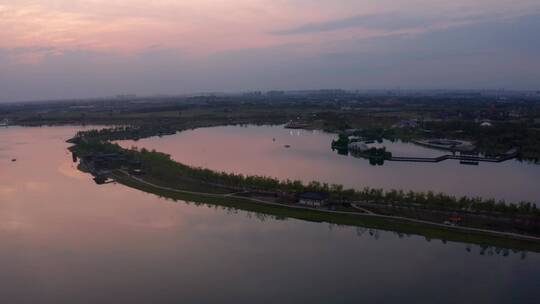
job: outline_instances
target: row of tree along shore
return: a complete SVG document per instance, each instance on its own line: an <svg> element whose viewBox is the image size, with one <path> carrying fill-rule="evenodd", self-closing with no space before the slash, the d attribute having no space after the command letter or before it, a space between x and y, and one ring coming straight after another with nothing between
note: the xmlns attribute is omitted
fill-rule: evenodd
<svg viewBox="0 0 540 304"><path fill-rule="evenodd" d="M81 132L70 141L75 144L71 149L80 157L102 153L119 153L139 161L145 178L166 186L190 188L203 184L210 185L228 190L270 194L280 202L291 203L299 193L308 192L328 193L330 206L349 206L353 204L370 204L366 208L373 208L382 214L404 215L419 218L439 219L434 214L463 218L460 224L485 228L489 227L499 230L540 235L540 210L534 203L528 202L510 203L477 197L458 197L442 193L376 189L367 187L361 190L347 189L340 185L322 183L315 181L306 184L299 181L287 180L281 181L274 178L262 176L253 176L215 171L203 168L189 166L174 161L168 154L136 148L125 149L108 141L123 138L123 132L131 132L126 128L98 130Z"/></svg>

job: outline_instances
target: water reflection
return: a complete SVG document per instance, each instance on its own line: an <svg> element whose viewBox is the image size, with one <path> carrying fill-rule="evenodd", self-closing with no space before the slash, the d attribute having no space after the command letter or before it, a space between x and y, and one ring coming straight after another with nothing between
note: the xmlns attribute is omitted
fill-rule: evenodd
<svg viewBox="0 0 540 304"><path fill-rule="evenodd" d="M255 219L260 222L275 221L284 221L289 220L289 217L257 212L246 211L233 207L209 203L174 199L165 196L155 195L165 200L188 205L193 205L199 207L204 207L223 211L229 215L242 215L250 219ZM345 225L332 223L327 223L327 228L331 231L338 229L354 229L358 238L368 238L376 241L380 239L382 234L389 234L401 239L405 239L419 236L416 234L406 233L398 231L384 230L365 227L353 227L349 225ZM506 258L512 254L517 255L522 259L527 258L527 251L518 250L509 248L495 246L479 245L471 243L460 242L465 245L464 250L468 253L472 253L476 252L481 256L488 256L499 255ZM449 243L446 239L435 239L444 245ZM425 242L431 242L434 240L428 236L424 236Z"/></svg>
<svg viewBox="0 0 540 304"><path fill-rule="evenodd" d="M112 298L117 303L288 303L445 303L468 302L491 303L536 303L540 293L537 287L540 276L540 254L529 251L522 260L521 253L487 248L481 256L477 245L470 245L471 253L465 250L467 244L450 241L444 243L436 238L427 243L426 238L413 234L402 234L370 227L359 237L357 227L324 224L243 211L209 204L175 202L117 184L97 186L88 174L79 175L64 140L74 134L76 128L12 128L0 131L0 150L9 146L8 159L0 158L0 266L0 291L8 303L110 303ZM303 149L299 142L289 141L291 154ZM274 154L283 151L284 141L277 137ZM16 163L9 162L12 157L19 159ZM11 144L24 141L25 145Z"/></svg>
<svg viewBox="0 0 540 304"><path fill-rule="evenodd" d="M264 175L284 179L296 179L308 182L315 180L331 184L335 183L358 189L362 189L367 186L375 188L441 192L459 196L478 196L515 202L528 201L539 203L540 187L535 186L540 177L540 170L538 166L513 160L501 163L482 163L478 166L469 166L461 165L455 160L433 163L383 162L384 166L372 166L369 162L351 157L345 157L333 151L329 147L336 135L327 133L302 130L291 130L278 126L258 126L242 127L228 126L190 130L171 136L147 138L136 141L121 141L120 144L125 147L137 146L164 152L170 154L177 161L188 164L223 171L254 175ZM442 152L408 143L384 141L380 144L374 143L375 147L387 146L393 154L406 157L438 157ZM290 145L290 149L283 146Z"/></svg>

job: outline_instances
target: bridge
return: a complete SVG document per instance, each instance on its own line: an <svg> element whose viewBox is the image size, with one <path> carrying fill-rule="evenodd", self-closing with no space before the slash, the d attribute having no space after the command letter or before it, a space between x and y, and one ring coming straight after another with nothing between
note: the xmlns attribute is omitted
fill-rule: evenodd
<svg viewBox="0 0 540 304"><path fill-rule="evenodd" d="M432 158L420 157L391 157L385 160L391 161L404 162L417 162L436 163L447 160L451 159L458 160L465 162L485 162L498 163L513 159L517 157L519 153L516 148L512 150L512 151L503 155L493 158L476 156L466 155L452 155L448 154L437 157Z"/></svg>

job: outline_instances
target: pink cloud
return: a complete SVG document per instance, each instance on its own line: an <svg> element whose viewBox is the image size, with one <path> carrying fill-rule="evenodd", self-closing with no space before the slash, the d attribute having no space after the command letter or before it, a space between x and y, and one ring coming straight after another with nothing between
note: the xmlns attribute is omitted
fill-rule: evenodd
<svg viewBox="0 0 540 304"><path fill-rule="evenodd" d="M39 47L54 48L58 50L84 50L114 52L122 54L134 54L155 45L170 49L177 49L193 56L204 56L209 54L233 49L262 48L285 44L301 44L324 47L335 41L351 38L356 39L400 33L418 33L419 29L378 30L352 27L328 33L308 33L292 36L271 34L275 32L309 24L323 23L358 15L382 14L390 12L400 15L418 16L433 15L456 15L495 11L508 13L540 7L532 0L455 0L450 3L428 0L409 0L405 6L401 1L380 0L376 2L364 0L353 1L263 0L196 0L184 1L162 0L148 1L144 0L103 0L81 1L74 0L0 1L0 47L5 49ZM37 52L21 53L16 60L23 63L36 63L44 54ZM439 24L435 26L451 26L452 24Z"/></svg>

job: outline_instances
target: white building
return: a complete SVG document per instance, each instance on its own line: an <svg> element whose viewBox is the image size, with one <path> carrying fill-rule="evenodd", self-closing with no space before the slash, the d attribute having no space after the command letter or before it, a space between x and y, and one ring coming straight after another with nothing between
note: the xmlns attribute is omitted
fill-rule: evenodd
<svg viewBox="0 0 540 304"><path fill-rule="evenodd" d="M301 193L298 197L298 204L310 207L321 207L325 205L328 198L328 194L327 193L317 192L303 192L305 193Z"/></svg>
<svg viewBox="0 0 540 304"><path fill-rule="evenodd" d="M348 149L355 152L363 152L368 150L369 148L365 143L359 142L353 142L348 144Z"/></svg>

